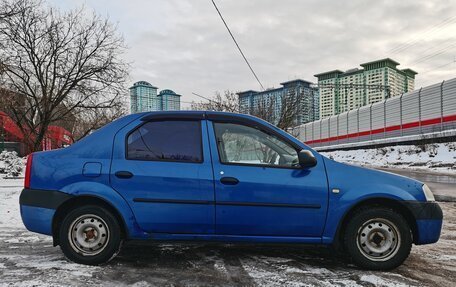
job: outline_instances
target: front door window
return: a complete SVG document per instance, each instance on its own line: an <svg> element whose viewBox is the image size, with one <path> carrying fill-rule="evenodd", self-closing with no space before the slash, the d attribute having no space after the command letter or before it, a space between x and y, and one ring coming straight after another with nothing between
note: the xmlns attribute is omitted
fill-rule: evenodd
<svg viewBox="0 0 456 287"><path fill-rule="evenodd" d="M259 165L263 166L280 167L288 167L290 168L299 166L298 154L295 148L274 135L269 134L256 128L238 124L228 123L214 123L216 138L221 162L227 164Z"/></svg>

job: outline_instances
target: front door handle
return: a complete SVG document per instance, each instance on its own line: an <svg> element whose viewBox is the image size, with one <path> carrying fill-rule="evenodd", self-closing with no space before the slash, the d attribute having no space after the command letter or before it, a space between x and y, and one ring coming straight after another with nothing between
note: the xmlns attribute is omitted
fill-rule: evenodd
<svg viewBox="0 0 456 287"><path fill-rule="evenodd" d="M121 178L127 179L133 177L133 174L131 172L127 171L117 171L115 174L116 177Z"/></svg>
<svg viewBox="0 0 456 287"><path fill-rule="evenodd" d="M237 178L231 177L222 177L220 180L221 183L227 185L235 185L239 183L239 180Z"/></svg>

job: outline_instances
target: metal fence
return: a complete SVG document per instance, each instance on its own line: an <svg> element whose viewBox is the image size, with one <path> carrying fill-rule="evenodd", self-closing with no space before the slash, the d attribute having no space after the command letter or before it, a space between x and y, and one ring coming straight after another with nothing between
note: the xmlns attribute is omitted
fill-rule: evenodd
<svg viewBox="0 0 456 287"><path fill-rule="evenodd" d="M456 130L456 78L455 78L391 98L384 101L369 105L334 116L317 121L298 126L296 132L301 140L312 147L327 147L357 143L374 142L381 139L398 138L406 138L410 136L418 136L433 133L440 133L451 130Z"/></svg>

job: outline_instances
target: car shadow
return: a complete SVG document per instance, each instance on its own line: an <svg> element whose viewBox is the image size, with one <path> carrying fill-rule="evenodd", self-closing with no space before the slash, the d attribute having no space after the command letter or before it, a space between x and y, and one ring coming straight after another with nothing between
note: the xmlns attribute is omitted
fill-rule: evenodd
<svg viewBox="0 0 456 287"><path fill-rule="evenodd" d="M350 279L357 269L345 257L331 249L317 246L300 245L296 246L259 245L203 244L174 244L139 245L135 244L126 244L119 255L108 264L112 270L122 270L122 272L109 272L110 280L118 280L129 283L128 278L143 278L146 282L159 285L164 283L179 286L256 286L260 283L272 281L287 285L294 280L298 282L307 282L312 285L319 286L329 280L340 280L341 277ZM134 283L133 279L130 283Z"/></svg>
<svg viewBox="0 0 456 287"><path fill-rule="evenodd" d="M116 261L126 264L141 265L150 265L158 264L161 266L174 266L188 262L204 264L207 261L233 261L234 258L239 261L256 259L266 261L274 261L278 259L280 261L295 261L296 263L307 264L317 267L332 268L351 267L349 260L341 253L329 248L319 246L297 245L299 246L283 245L220 244L215 244L209 243L205 244L183 243L161 244L146 244L130 243L124 245L120 254L116 257Z"/></svg>

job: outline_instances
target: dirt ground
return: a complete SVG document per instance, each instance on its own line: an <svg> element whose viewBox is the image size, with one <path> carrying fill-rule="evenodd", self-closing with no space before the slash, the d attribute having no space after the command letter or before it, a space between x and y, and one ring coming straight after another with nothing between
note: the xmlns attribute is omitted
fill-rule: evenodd
<svg viewBox="0 0 456 287"><path fill-rule="evenodd" d="M403 265L391 272L376 272L359 270L345 259L324 248L263 246L220 246L204 244L190 245L174 245L166 244L146 246L127 245L118 257L105 266L92 267L72 263L66 260L58 247L53 247L51 238L29 232L24 228L20 219L18 200L22 182L16 180L0 181L0 286L82 286L87 285L128 286L455 286L456 278L456 203L449 202L441 203L444 213L444 226L440 241L436 244L413 247L410 257Z"/></svg>

